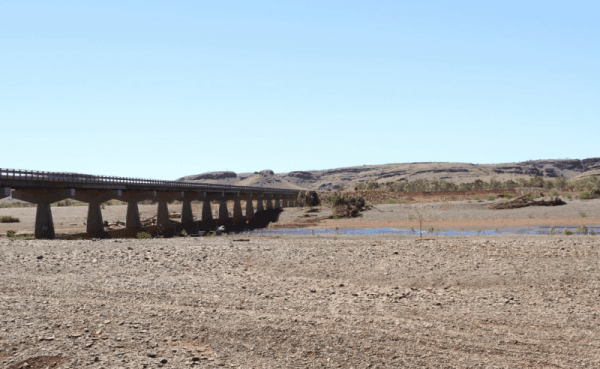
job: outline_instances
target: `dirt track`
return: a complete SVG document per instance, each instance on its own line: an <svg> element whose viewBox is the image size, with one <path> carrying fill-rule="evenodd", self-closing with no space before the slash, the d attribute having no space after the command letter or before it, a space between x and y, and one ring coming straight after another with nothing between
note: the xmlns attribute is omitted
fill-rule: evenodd
<svg viewBox="0 0 600 369"><path fill-rule="evenodd" d="M42 356L64 358L55 367L141 368L162 366L166 368L199 367L383 367L513 368L518 367L594 368L600 366L600 331L597 324L600 283L600 245L597 238L578 236L542 236L450 237L420 242L409 236L250 237L248 242L234 242L235 237L183 238L160 240L52 241L0 241L0 366L12 368L28 359L33 369L40 368L32 358Z"/></svg>

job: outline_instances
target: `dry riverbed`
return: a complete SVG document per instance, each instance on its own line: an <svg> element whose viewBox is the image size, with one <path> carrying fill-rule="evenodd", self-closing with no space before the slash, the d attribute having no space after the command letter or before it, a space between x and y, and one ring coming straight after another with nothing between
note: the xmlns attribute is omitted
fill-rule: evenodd
<svg viewBox="0 0 600 369"><path fill-rule="evenodd" d="M498 236L442 237L428 241L406 236L379 235L375 236L251 236L240 242L238 236L144 240L58 241L0 239L0 367L14 369L28 364L28 368L135 368L234 367L238 368L281 367L327 367L536 368L596 368L600 366L600 337L598 306L600 302L600 239L587 236Z"/></svg>

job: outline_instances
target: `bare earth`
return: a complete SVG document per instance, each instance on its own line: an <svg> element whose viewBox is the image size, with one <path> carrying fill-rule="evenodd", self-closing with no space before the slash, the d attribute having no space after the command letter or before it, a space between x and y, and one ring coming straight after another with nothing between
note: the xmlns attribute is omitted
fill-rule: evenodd
<svg viewBox="0 0 600 369"><path fill-rule="evenodd" d="M432 241L419 241L409 236L380 236L323 236L247 237L248 241L237 242L235 237L184 238L153 240L59 241L0 241L0 367L14 369L28 361L30 368L47 368L39 363L55 363L56 368L228 367L246 368L279 367L322 367L363 368L369 367L488 368L597 368L600 364L600 331L598 323L600 243L590 236L550 236L442 237Z"/></svg>
<svg viewBox="0 0 600 369"><path fill-rule="evenodd" d="M100 368L269 367L413 368L596 368L600 366L600 332L597 319L600 300L600 243L597 236L500 236L438 237L432 241L404 235L350 236L234 236L143 240L59 241L0 239L0 367L37 369L95 367ZM496 210L487 209L494 201L466 201L376 206L359 219L327 220L330 209L285 208L276 227L304 226L322 228L418 226L410 217L417 209L427 218L426 227L475 227L481 225L531 224L554 225L600 224L600 200L573 200L562 206ZM83 231L87 207L53 207L56 227L74 233ZM32 233L36 208L0 209L0 216L18 216L22 223L0 224L0 230L17 229L22 233ZM126 206L108 206L102 211L106 221L124 220ZM142 217L154 216L157 206L140 206ZM180 206L172 205L169 210L180 211Z"/></svg>

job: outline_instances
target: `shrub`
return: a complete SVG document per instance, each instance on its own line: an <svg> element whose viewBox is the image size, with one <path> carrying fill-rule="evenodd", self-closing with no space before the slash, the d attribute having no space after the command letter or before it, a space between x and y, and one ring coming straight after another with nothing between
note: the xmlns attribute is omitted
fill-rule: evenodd
<svg viewBox="0 0 600 369"><path fill-rule="evenodd" d="M8 230L7 233L7 237L12 238L14 238L16 235L16 231Z"/></svg>
<svg viewBox="0 0 600 369"><path fill-rule="evenodd" d="M513 195L510 193L505 193L504 196L506 199L509 199L513 198Z"/></svg>
<svg viewBox="0 0 600 369"><path fill-rule="evenodd" d="M325 195L322 200L325 204L334 208L333 216L340 218L354 217L359 216L359 213L370 208L367 204L363 196L359 195L353 195L345 194L337 191L329 195Z"/></svg>
<svg viewBox="0 0 600 369"><path fill-rule="evenodd" d="M582 211L579 212L580 217L586 217L586 213Z"/></svg>
<svg viewBox="0 0 600 369"><path fill-rule="evenodd" d="M564 228L563 234L568 236L573 234L574 233L570 230L566 228Z"/></svg>
<svg viewBox="0 0 600 369"><path fill-rule="evenodd" d="M307 191L303 190L298 193L297 199L298 203L302 205L303 206L308 206L311 208L320 205L321 201L320 200L317 193L313 191Z"/></svg>
<svg viewBox="0 0 600 369"><path fill-rule="evenodd" d="M496 199L496 196L494 195L488 195L486 198L486 199L491 201Z"/></svg>
<svg viewBox="0 0 600 369"><path fill-rule="evenodd" d="M556 197L560 195L559 191L556 188L552 190L550 194L552 194L550 195Z"/></svg>
<svg viewBox="0 0 600 369"><path fill-rule="evenodd" d="M590 193L586 191L587 192L582 192L579 196L580 199L590 199L591 197Z"/></svg>
<svg viewBox="0 0 600 369"><path fill-rule="evenodd" d="M581 225L577 228L577 232L581 234L586 234L588 233L588 229L587 226L583 225Z"/></svg>
<svg viewBox="0 0 600 369"><path fill-rule="evenodd" d="M13 223L20 222L20 220L11 216L5 216L1 218L0 219L0 223Z"/></svg>
<svg viewBox="0 0 600 369"><path fill-rule="evenodd" d="M369 190L374 189L378 189L380 188L380 184L379 183L375 181L372 181L367 184L367 189Z"/></svg>
<svg viewBox="0 0 600 369"><path fill-rule="evenodd" d="M356 183L354 189L357 190L366 190L367 186L366 184L361 182L362 183Z"/></svg>
<svg viewBox="0 0 600 369"><path fill-rule="evenodd" d="M151 235L149 233L145 232L140 232L138 233L137 234L137 238L140 239L150 239L151 237Z"/></svg>

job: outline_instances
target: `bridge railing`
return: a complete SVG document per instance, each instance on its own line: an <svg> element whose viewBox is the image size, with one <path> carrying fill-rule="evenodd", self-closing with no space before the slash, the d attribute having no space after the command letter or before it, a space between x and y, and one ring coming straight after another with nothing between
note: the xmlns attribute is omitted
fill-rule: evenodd
<svg viewBox="0 0 600 369"><path fill-rule="evenodd" d="M74 173L51 172L0 168L0 179L6 179L16 181L29 181L60 182L65 183L98 185L104 187L111 187L115 188L128 185L170 188L179 190L183 189L212 191L216 190L229 191L259 191L273 193L297 193L299 190L294 190L270 188L213 184L193 183L181 181L172 181L110 176L102 176Z"/></svg>

